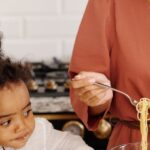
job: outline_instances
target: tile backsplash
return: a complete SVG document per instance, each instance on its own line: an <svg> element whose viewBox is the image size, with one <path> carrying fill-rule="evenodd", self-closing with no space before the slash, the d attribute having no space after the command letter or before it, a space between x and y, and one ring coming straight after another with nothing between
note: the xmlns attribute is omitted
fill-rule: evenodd
<svg viewBox="0 0 150 150"><path fill-rule="evenodd" d="M5 53L14 58L27 60L32 61L45 61L49 60L50 62L53 57L56 57L64 61L69 61L72 51L75 38L82 16L88 0L0 0L0 30L4 35L2 43L2 46Z"/></svg>

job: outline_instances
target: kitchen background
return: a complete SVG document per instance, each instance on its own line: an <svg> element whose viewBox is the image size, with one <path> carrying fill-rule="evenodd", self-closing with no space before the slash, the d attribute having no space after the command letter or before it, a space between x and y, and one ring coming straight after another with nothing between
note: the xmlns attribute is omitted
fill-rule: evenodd
<svg viewBox="0 0 150 150"><path fill-rule="evenodd" d="M88 0L0 0L0 30L3 34L2 43L2 48L4 51L4 53L18 60L26 61L30 62L29 65L32 64L33 79L28 88L31 93L31 99L34 113L38 116L43 117L51 121L56 129L73 132L73 134L77 134L83 137L86 143L93 147L96 150L105 150L112 127L109 122L109 117L104 120L100 123L99 128L94 132L88 131L79 119L75 114L71 105L69 96L68 73L67 75L68 66L71 56L73 46L80 22Z"/></svg>
<svg viewBox="0 0 150 150"><path fill-rule="evenodd" d="M5 52L14 57L18 59L27 59L32 61L47 60L51 60L54 56L65 61L69 61L73 46L74 41L80 21L87 2L89 0L0 0L0 31L2 31L4 35L3 42L3 48Z"/></svg>

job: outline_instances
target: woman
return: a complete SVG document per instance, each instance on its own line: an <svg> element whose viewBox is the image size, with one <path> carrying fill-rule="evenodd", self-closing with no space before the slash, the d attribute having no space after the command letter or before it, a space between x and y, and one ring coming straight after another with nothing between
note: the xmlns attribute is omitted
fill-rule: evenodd
<svg viewBox="0 0 150 150"><path fill-rule="evenodd" d="M113 95L111 90L93 84L97 82L106 84L118 89L123 91L138 101L140 98L145 97L150 98L150 94L149 90L150 84L150 70L148 69L150 64L149 58L150 54L150 46L149 42L150 36L150 22L149 18L150 12L150 2L146 0L89 0L88 4L81 23L76 40L69 70L72 79L71 97L73 106L76 112L90 130L95 130L97 127L100 120L108 111L119 120L115 126L111 135L107 149L109 150L113 147L117 145L141 141L141 135L139 129L139 123L137 119L137 113L135 107L131 105L128 99L122 95L114 92ZM149 135L148 139L150 139Z"/></svg>

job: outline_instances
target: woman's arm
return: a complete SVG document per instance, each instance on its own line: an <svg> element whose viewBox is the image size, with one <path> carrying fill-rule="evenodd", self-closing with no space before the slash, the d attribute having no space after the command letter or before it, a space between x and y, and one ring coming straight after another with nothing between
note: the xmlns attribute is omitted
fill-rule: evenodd
<svg viewBox="0 0 150 150"><path fill-rule="evenodd" d="M104 75L110 80L111 74L111 53L114 42L116 30L115 32L115 19L114 0L89 0L82 20L80 25L76 39L72 56L69 68L69 75L72 80L76 75L82 71L100 73ZM78 91L76 85L73 85L70 90L70 95L72 104L75 111L79 117L89 129L95 129L97 126L102 115L97 115L108 111L110 105L108 104L111 102L111 98L109 99L101 98L103 97L102 93L110 93L105 89L99 89L99 87L91 85L94 83L91 83L90 88L95 88L94 94L89 92L86 94L82 94L82 96L78 96ZM92 99L93 100L84 102L86 98L90 99L90 96L92 96L95 95ZM108 92L102 92L104 90ZM74 82L73 84L78 84ZM88 102L88 106L87 103Z"/></svg>

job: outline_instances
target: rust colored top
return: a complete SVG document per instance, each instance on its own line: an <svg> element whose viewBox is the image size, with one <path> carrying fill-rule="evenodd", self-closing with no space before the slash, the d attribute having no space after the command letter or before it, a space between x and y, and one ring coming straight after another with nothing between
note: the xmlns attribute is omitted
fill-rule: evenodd
<svg viewBox="0 0 150 150"><path fill-rule="evenodd" d="M85 12L78 32L70 65L69 71L72 77L77 73L81 71L91 71L103 73L111 80L112 86L127 93L132 97L138 100L143 97L150 98L150 3L146 0L89 0L87 7ZM124 125L118 123L115 127L110 138L108 146L108 150L112 147L118 145L128 143L141 141L140 131L136 129L132 129ZM136 114L137 114L135 109L124 96L114 93L114 95L110 109L110 112L115 116L121 119L126 120L137 120ZM88 107L83 103L76 99L73 93L73 90L71 90L71 97L73 106L76 112L90 130L94 130L97 126L100 118L90 118L88 115ZM150 135L149 138L150 141Z"/></svg>

